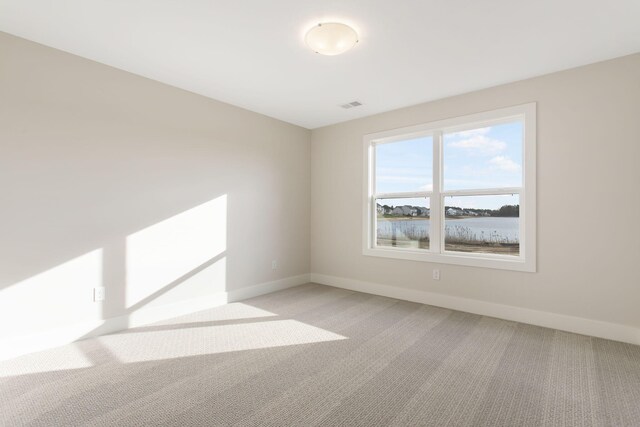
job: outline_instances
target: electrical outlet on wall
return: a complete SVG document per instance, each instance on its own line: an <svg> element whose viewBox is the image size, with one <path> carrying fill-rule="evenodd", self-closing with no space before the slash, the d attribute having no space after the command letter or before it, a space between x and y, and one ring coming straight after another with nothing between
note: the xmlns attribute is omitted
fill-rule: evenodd
<svg viewBox="0 0 640 427"><path fill-rule="evenodd" d="M277 260L273 260L272 263L272 270L276 270L278 267L278 262Z"/></svg>
<svg viewBox="0 0 640 427"><path fill-rule="evenodd" d="M94 302L104 301L105 297L105 287L95 287L94 289L93 296Z"/></svg>
<svg viewBox="0 0 640 427"><path fill-rule="evenodd" d="M433 272L433 279L436 280L440 280L440 270L438 269L434 269Z"/></svg>

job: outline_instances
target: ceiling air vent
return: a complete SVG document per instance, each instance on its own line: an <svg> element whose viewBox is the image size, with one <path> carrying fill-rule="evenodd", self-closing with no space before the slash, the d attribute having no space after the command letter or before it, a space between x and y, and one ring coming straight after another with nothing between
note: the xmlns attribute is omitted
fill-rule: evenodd
<svg viewBox="0 0 640 427"><path fill-rule="evenodd" d="M362 103L357 101L354 101L349 103L341 105L342 108L347 109L348 109L360 106L362 105Z"/></svg>

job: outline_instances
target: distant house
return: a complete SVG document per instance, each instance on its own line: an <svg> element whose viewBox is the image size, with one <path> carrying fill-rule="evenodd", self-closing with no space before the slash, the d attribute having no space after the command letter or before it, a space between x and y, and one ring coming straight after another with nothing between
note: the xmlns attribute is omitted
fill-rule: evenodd
<svg viewBox="0 0 640 427"><path fill-rule="evenodd" d="M418 207L407 205L392 207L385 205L376 204L376 210L379 215L403 216L420 217L430 217L430 209L423 207Z"/></svg>
<svg viewBox="0 0 640 427"><path fill-rule="evenodd" d="M394 208L393 209L391 213L392 215L397 216L417 216L417 209L413 207L408 205L403 205L405 206L398 206Z"/></svg>
<svg viewBox="0 0 640 427"><path fill-rule="evenodd" d="M404 215L403 207L401 206L400 206L393 208L393 209L391 214L396 216L400 216Z"/></svg>
<svg viewBox="0 0 640 427"><path fill-rule="evenodd" d="M430 211L428 208L418 207L416 208L417 212L417 216L424 217L429 217L430 215Z"/></svg>
<svg viewBox="0 0 640 427"><path fill-rule="evenodd" d="M417 210L415 207L408 205L404 205L403 207L402 205L403 212L405 216L417 216Z"/></svg>
<svg viewBox="0 0 640 427"><path fill-rule="evenodd" d="M453 208L452 209L451 207L446 210L446 214L449 216L458 216L462 215L463 211Z"/></svg>
<svg viewBox="0 0 640 427"><path fill-rule="evenodd" d="M384 205L376 204L376 210L379 215L390 215L392 212L392 208L386 205Z"/></svg>

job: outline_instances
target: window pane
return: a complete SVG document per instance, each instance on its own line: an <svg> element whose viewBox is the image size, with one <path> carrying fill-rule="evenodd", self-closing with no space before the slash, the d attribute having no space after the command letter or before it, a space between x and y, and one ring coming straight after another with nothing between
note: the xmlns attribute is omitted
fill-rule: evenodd
<svg viewBox="0 0 640 427"><path fill-rule="evenodd" d="M377 246L419 249L429 249L429 243L430 211L428 198L408 198L406 199L377 199L376 203L377 213L376 241Z"/></svg>
<svg viewBox="0 0 640 427"><path fill-rule="evenodd" d="M376 190L377 194L384 193L432 191L432 176L433 142L432 137L429 136L376 145Z"/></svg>
<svg viewBox="0 0 640 427"><path fill-rule="evenodd" d="M475 196L445 197L445 250L448 251L497 254L519 256L519 195L491 195L489 196Z"/></svg>
<svg viewBox="0 0 640 427"><path fill-rule="evenodd" d="M522 163L523 125L521 121L510 123L480 128L459 132L443 134L444 184L444 190L477 189L515 187L522 187Z"/></svg>

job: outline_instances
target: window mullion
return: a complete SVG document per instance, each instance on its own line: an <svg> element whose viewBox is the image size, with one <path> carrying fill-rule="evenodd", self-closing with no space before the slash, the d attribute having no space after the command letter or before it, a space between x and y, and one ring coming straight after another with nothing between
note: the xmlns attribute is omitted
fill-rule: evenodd
<svg viewBox="0 0 640 427"><path fill-rule="evenodd" d="M453 190L447 191L443 191L442 194L444 196L460 197L461 196L471 196L494 195L521 194L522 190L522 187L506 187L504 188L498 188L476 189Z"/></svg>
<svg viewBox="0 0 640 427"><path fill-rule="evenodd" d="M442 141L442 132L438 131L433 133L433 175L432 179L433 183L433 187L432 196L430 200L430 249L432 252L439 253L441 252L442 231L443 227L442 222L443 218L442 211L443 211L442 204L441 190L442 180L442 157L441 155L442 149L441 145Z"/></svg>
<svg viewBox="0 0 640 427"><path fill-rule="evenodd" d="M376 199L386 199L409 198L426 198L431 197L432 193L428 192L421 191L419 192L407 192L391 193L387 193L375 194L374 197Z"/></svg>

